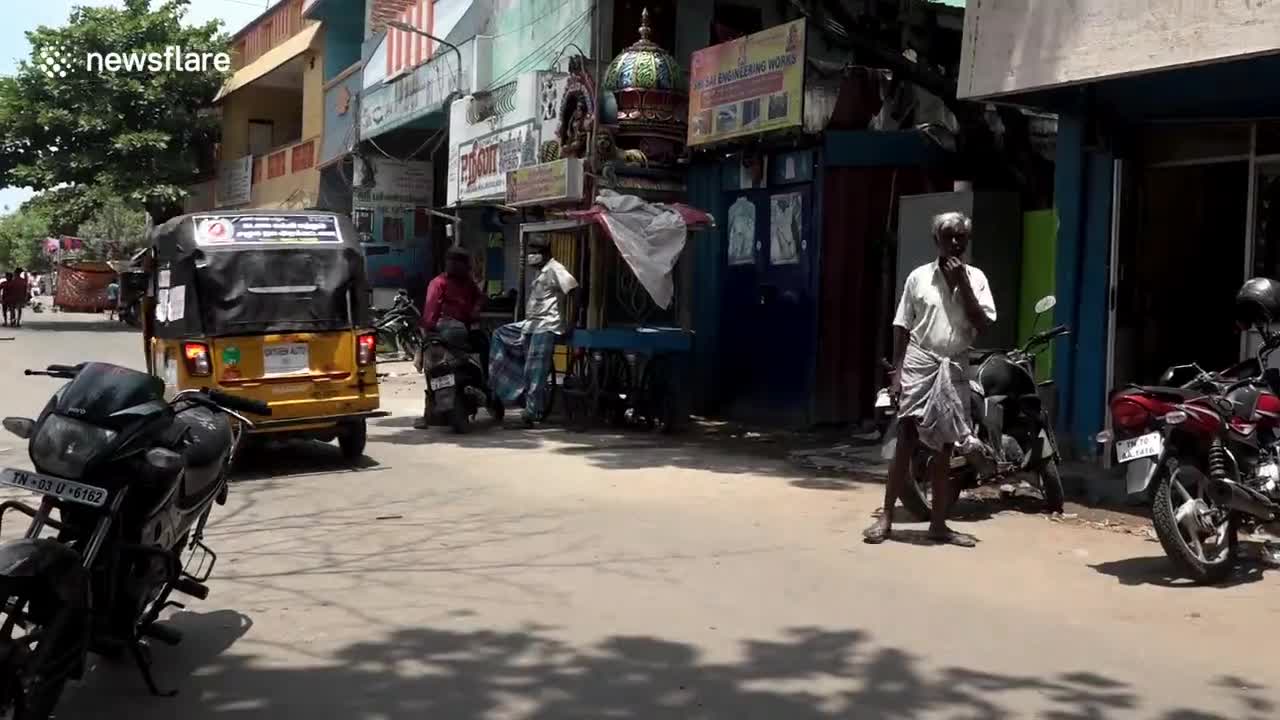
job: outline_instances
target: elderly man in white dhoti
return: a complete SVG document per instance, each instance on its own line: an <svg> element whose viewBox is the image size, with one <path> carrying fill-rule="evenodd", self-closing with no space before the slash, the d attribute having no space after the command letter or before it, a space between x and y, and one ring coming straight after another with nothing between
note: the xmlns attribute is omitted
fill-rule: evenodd
<svg viewBox="0 0 1280 720"><path fill-rule="evenodd" d="M910 464L919 442L934 453L928 469L932 480L932 515L928 537L936 542L971 547L977 543L975 537L951 530L946 523L950 459L954 447L976 443L968 414L969 390L967 382L968 351L978 333L996 320L996 309L985 273L961 260L971 239L972 221L961 212L947 212L934 217L932 228L939 258L914 270L907 278L894 321L894 371L891 390L898 402L899 427L897 445L887 482L883 514L863 533L867 543L880 543L891 535L893 508L910 472Z"/></svg>

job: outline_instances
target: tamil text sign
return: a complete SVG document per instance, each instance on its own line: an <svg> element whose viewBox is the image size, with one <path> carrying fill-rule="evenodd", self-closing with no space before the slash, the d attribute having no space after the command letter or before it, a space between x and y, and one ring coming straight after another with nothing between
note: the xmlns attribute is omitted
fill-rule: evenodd
<svg viewBox="0 0 1280 720"><path fill-rule="evenodd" d="M1141 2L1109 0L988 0L967 6L957 92L960 98L982 98L1182 66L1187 66L1280 51L1280 3L1255 0L1145 0Z"/></svg>
<svg viewBox="0 0 1280 720"><path fill-rule="evenodd" d="M251 190L253 159L253 155L246 155L237 159L222 163L218 171L215 195L215 202L218 207L227 207L241 205L249 203L251 198Z"/></svg>
<svg viewBox="0 0 1280 720"><path fill-rule="evenodd" d="M535 123L530 121L514 127L504 129L458 145L458 156L456 180L457 186L456 196L458 201L469 202L484 200L505 200L507 173L537 162L538 134Z"/></svg>
<svg viewBox="0 0 1280 720"><path fill-rule="evenodd" d="M583 159L567 158L551 162L528 166L507 173L506 190L507 204L513 206L550 204L581 201L583 197Z"/></svg>
<svg viewBox="0 0 1280 720"><path fill-rule="evenodd" d="M433 163L422 161L402 161L376 157L369 159L369 164L358 160L354 164L354 181L353 202L360 207L402 208L411 207L428 207L432 206ZM366 177L370 169L373 174L372 178Z"/></svg>
<svg viewBox="0 0 1280 720"><path fill-rule="evenodd" d="M689 110L689 145L699 145L741 136L801 126L805 62L805 20L797 20L746 37L695 52L691 61L691 84Z"/></svg>

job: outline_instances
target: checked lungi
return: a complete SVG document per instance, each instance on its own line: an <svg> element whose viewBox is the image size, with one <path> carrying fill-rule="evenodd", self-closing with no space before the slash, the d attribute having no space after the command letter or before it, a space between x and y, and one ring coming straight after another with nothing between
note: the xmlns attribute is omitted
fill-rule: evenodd
<svg viewBox="0 0 1280 720"><path fill-rule="evenodd" d="M927 351L912 342L907 349L901 370L901 393L898 406L898 418L915 418L920 440L927 447L937 450L946 445L955 445L962 453L970 449L975 439L969 416L969 389L964 366L955 360Z"/></svg>
<svg viewBox="0 0 1280 720"><path fill-rule="evenodd" d="M493 390L505 404L514 403L523 393L526 417L540 419L545 404L546 386L553 359L556 335L550 332L529 334L523 333L523 323L510 323L499 328L492 334L490 356L490 382Z"/></svg>

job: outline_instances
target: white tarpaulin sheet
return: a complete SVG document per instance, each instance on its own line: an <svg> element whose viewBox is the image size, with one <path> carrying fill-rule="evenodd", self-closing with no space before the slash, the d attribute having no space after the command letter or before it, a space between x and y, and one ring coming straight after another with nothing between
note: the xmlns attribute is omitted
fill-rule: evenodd
<svg viewBox="0 0 1280 720"><path fill-rule="evenodd" d="M672 271L684 247L687 237L687 227L684 217L674 209L664 205L647 203L638 197L602 190L595 201L605 211L599 215L620 253L654 301L662 310L670 307L674 292Z"/></svg>

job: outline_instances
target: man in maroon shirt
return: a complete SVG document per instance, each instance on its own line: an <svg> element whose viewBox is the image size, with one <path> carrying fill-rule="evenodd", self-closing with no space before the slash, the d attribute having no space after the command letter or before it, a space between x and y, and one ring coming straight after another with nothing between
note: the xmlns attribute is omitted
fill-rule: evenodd
<svg viewBox="0 0 1280 720"><path fill-rule="evenodd" d="M443 318L452 319L469 327L478 317L485 299L471 276L471 257L467 251L459 247L451 247L446 254L446 271L433 279L428 286L422 317L422 327L428 331L435 331Z"/></svg>
<svg viewBox="0 0 1280 720"><path fill-rule="evenodd" d="M429 284L422 314L422 326L428 333L442 331L441 324L459 323L467 328L466 336L470 351L480 354L482 367L488 368L488 337L478 328L473 327L485 302L485 297L474 281L471 271L471 255L461 247L451 247L446 254L445 272L434 278ZM424 417L414 423L416 428L425 429L429 426L430 417L424 411Z"/></svg>

